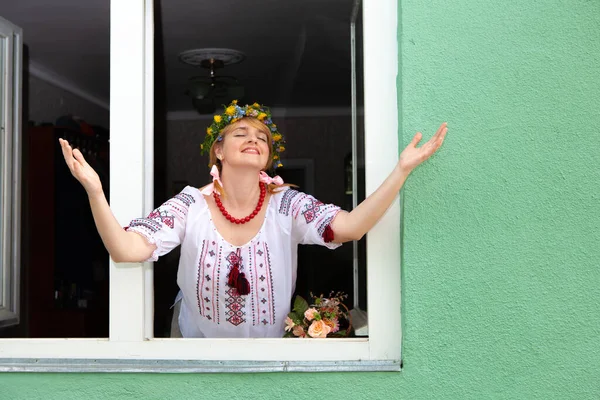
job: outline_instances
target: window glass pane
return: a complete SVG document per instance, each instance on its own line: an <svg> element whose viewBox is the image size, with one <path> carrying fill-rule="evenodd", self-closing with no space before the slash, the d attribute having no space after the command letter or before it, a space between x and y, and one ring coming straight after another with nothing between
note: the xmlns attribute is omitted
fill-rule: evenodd
<svg viewBox="0 0 600 400"><path fill-rule="evenodd" d="M22 76L22 121L27 121L22 128L21 152L22 176L21 200L22 218L21 268L20 275L22 322L9 333L3 331L0 335L29 338L108 337L108 257L95 226L86 192L66 166L58 140L67 139L73 147L79 148L88 163L97 171L108 197L108 165L110 62L110 2L105 0L76 9L77 17L49 9L44 13L44 23L40 24L40 12L33 12L26 2L9 2L1 9L2 17L23 29L23 69L14 71Z"/></svg>
<svg viewBox="0 0 600 400"><path fill-rule="evenodd" d="M363 62L363 38L362 5L356 15L357 17L355 25L355 44L356 54L355 61L356 75L355 82L356 80L357 126L357 152L356 156L357 160L357 205L365 199L365 163L364 159L365 155L364 114L364 85ZM358 305L361 310L367 311L367 295L366 290L367 284L366 280L367 276L366 255L366 246L367 236L365 235L357 244L358 277L356 277L358 289Z"/></svg>
<svg viewBox="0 0 600 400"><path fill-rule="evenodd" d="M7 133L5 127L5 114L6 102L9 97L5 91L6 90L5 75L7 58L5 53L7 46L7 38L0 36L0 306L3 306L3 289L4 277L7 271L3 268L9 268L9 266L4 266L3 263L4 234L5 234L3 227L4 221L4 213L5 201L4 182L5 176L4 165L8 158L5 152L5 142Z"/></svg>

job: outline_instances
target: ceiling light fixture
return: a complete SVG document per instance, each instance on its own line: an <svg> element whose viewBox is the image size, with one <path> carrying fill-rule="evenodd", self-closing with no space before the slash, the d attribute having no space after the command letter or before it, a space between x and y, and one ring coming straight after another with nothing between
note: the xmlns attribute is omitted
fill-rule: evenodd
<svg viewBox="0 0 600 400"><path fill-rule="evenodd" d="M235 99L239 99L244 96L244 88L234 76L216 76L216 70L225 66L242 62L245 58L245 54L237 50L220 48L206 48L204 49L194 49L183 52L179 55L179 60L191 66L201 67L209 70L209 76L194 76L189 79L186 94L191 97L194 108L201 114L212 113L216 110L216 103L228 103Z"/></svg>

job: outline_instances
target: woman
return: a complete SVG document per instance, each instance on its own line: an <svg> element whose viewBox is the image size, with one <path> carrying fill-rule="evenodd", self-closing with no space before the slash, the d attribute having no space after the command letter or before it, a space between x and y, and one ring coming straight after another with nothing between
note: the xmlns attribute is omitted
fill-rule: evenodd
<svg viewBox="0 0 600 400"><path fill-rule="evenodd" d="M371 229L388 208L412 170L432 155L441 145L447 131L446 123L442 124L435 135L422 147L416 148L422 136L419 132L401 154L396 167L380 187L351 212L345 212L335 205L323 204L311 196L284 185L280 177L270 178L264 171L270 169L273 162L279 163L280 153L284 150L282 137L272 120L269 109L256 103L240 108L235 100L221 115L216 115L202 145L203 150L210 149L213 183L201 189L188 187L144 218L134 220L123 230L113 215L105 198L99 178L77 149L73 150L65 140L60 140L65 160L75 178L82 184L87 192L97 228L108 251L115 262L132 262L153 261L178 246L182 245L177 281L180 288L174 320L182 337L282 337L296 280L297 244L318 244L333 249L348 241L358 240Z"/></svg>

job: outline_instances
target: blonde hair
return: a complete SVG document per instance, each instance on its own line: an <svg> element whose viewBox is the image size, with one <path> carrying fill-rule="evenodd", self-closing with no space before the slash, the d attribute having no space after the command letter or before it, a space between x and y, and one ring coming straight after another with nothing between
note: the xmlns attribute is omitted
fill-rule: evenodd
<svg viewBox="0 0 600 400"><path fill-rule="evenodd" d="M216 149L220 146L222 146L227 135L234 130L240 121L245 121L252 127L256 128L267 136L267 142L269 150L269 155L267 163L261 171L265 171L271 168L273 164L272 143L272 137L271 132L267 126L264 123L253 117L244 117L233 123L226 126L219 135L222 137L222 141L216 140L214 141L209 151L209 166L216 165L220 173L222 173L222 162L217 158ZM296 185L290 184L277 185L273 184L270 184L266 187L271 195L275 193L284 186L298 187ZM225 190L215 181L215 187L222 197L225 197Z"/></svg>

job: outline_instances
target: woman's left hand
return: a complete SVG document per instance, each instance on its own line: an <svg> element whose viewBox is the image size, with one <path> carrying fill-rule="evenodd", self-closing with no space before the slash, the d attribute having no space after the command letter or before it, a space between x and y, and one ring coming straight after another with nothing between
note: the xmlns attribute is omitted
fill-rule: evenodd
<svg viewBox="0 0 600 400"><path fill-rule="evenodd" d="M443 143L447 130L447 123L445 122L441 124L438 130L432 138L419 148L416 147L422 138L421 132L417 132L410 144L401 152L398 164L399 168L407 173L409 173L415 168L430 157Z"/></svg>

